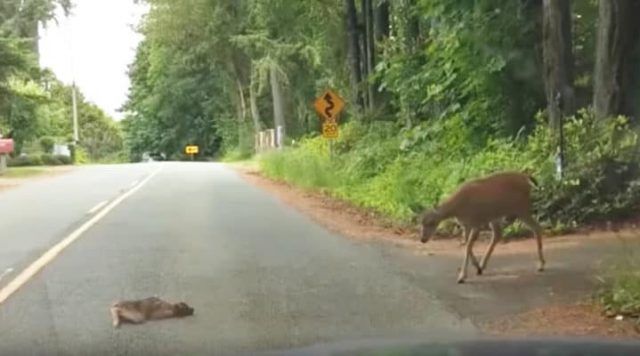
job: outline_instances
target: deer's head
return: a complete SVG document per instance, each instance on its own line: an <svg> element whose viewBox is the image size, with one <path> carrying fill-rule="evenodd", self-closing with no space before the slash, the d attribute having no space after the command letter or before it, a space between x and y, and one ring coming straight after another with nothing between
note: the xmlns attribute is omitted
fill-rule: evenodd
<svg viewBox="0 0 640 356"><path fill-rule="evenodd" d="M425 243L429 241L435 232L441 220L441 219L436 209L432 209L425 212L421 214L420 221L420 242Z"/></svg>

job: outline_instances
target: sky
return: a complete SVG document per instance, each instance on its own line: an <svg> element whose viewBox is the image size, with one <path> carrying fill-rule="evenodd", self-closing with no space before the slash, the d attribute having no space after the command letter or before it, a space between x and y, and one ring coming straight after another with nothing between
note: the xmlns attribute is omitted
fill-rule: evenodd
<svg viewBox="0 0 640 356"><path fill-rule="evenodd" d="M71 15L67 18L60 12L56 23L52 22L41 28L39 45L41 66L52 69L59 79L70 85L74 78L77 85L87 100L96 104L118 121L123 115L117 111L126 100L129 84L127 73L128 66L134 59L135 49L141 38L133 29L145 11L144 7L134 4L134 0L75 0Z"/></svg>

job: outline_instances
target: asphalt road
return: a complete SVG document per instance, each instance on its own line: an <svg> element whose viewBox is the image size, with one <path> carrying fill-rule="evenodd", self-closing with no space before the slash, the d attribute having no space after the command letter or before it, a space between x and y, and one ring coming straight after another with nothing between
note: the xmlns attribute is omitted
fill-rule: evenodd
<svg viewBox="0 0 640 356"><path fill-rule="evenodd" d="M246 183L238 175L221 165L205 163L150 164L90 167L0 193L0 276L8 268L14 268L0 282L0 289L28 264L92 216L88 211L102 201L112 200L161 166L159 173L86 232L0 306L0 354L220 354L280 350L338 341L403 337L418 337L424 340L472 336L479 333L469 320L462 318L453 306L430 292L425 279L416 282L426 271L410 271L417 266L409 259L398 262L397 253L382 245L354 241L332 234L267 193ZM196 309L193 317L112 329L108 308L116 300L155 296L174 301L184 300ZM443 280L454 287L452 269Z"/></svg>

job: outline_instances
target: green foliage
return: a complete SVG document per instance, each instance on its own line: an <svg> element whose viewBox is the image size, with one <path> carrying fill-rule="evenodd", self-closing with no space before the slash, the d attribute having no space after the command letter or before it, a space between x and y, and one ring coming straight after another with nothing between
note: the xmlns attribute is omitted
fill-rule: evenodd
<svg viewBox="0 0 640 356"><path fill-rule="evenodd" d="M15 141L15 155L19 155L27 148L36 146L40 143L41 147L25 151L31 154L41 150L48 154L52 152L54 141L65 142L61 139L71 134L71 88L60 82L50 70L39 70L34 51L36 47L34 40L38 24L47 22L54 19L55 8L60 7L67 13L71 7L70 0L28 0L26 1L5 1L0 3L0 129L3 134L10 132ZM78 101L80 133L83 140L80 144L88 150L92 159L98 160L104 155L112 155L123 149L123 138L118 126L98 108L86 102L81 93L78 93ZM45 137L39 142L38 137Z"/></svg>
<svg viewBox="0 0 640 356"><path fill-rule="evenodd" d="M7 163L7 167L17 167L34 166L38 166L43 165L42 156L37 154L32 155L23 155L9 159Z"/></svg>
<svg viewBox="0 0 640 356"><path fill-rule="evenodd" d="M13 137L15 141L15 149L17 153L21 152L22 148L26 141L36 138L37 128L38 123L37 114L38 107L44 102L45 98L44 91L34 82L30 80L22 80L15 78L8 79L8 87L10 91L8 108L4 118L5 125L13 131Z"/></svg>
<svg viewBox="0 0 640 356"><path fill-rule="evenodd" d="M252 157L253 156L253 152L244 150L244 151L239 148L232 148L223 153L221 161L226 162L234 162L246 160Z"/></svg>
<svg viewBox="0 0 640 356"><path fill-rule="evenodd" d="M37 83L39 72L34 54L34 30L39 22L45 23L53 18L55 6L60 5L67 11L71 7L69 0L31 0L29 1L4 1L0 3L0 129L14 132L17 153L19 153L25 141L35 138L37 125L37 112L45 97L43 91Z"/></svg>
<svg viewBox="0 0 640 356"><path fill-rule="evenodd" d="M106 115L103 111L93 104L83 103L78 110L80 143L78 144L87 152L89 160L98 161L106 157L115 155L124 149L122 133L118 124Z"/></svg>
<svg viewBox="0 0 640 356"><path fill-rule="evenodd" d="M626 246L625 250L610 261L609 260L601 279L603 283L599 295L600 302L604 305L606 313L611 316L620 315L631 317L640 318L640 255L636 246Z"/></svg>
<svg viewBox="0 0 640 356"><path fill-rule="evenodd" d="M46 173L47 169L44 167L17 167L13 166L2 174L0 176L4 178L11 178L15 179L24 178L30 177Z"/></svg>
<svg viewBox="0 0 640 356"><path fill-rule="evenodd" d="M592 113L582 110L565 124L565 132L567 139L566 155L568 163L565 179L558 181L552 178L553 166L551 159L544 161L537 157L550 156L552 150L549 132L544 126L540 125L530 144L532 155L530 165L533 169L537 164L540 178L544 183L539 196L539 208L545 219L561 221L573 225L586 222L594 222L605 219L622 219L634 214L640 201L640 181L638 177L638 134L629 124L627 118L621 117L605 121L597 121Z"/></svg>
<svg viewBox="0 0 640 356"><path fill-rule="evenodd" d="M341 178L338 170L333 166L328 154L328 148L323 140L317 139L311 139L303 141L300 147L295 149L288 149L283 151L267 153L260 160L260 167L268 176L293 183L304 188L315 188L330 191L340 186L341 182Z"/></svg>
<svg viewBox="0 0 640 356"><path fill-rule="evenodd" d="M79 164L79 165L92 163L91 162L89 156L89 155L85 149L81 146L76 146L73 152L73 160L75 164Z"/></svg>
<svg viewBox="0 0 640 356"><path fill-rule="evenodd" d="M526 170L532 173L541 186L535 190L536 208L540 217L548 226L560 228L603 219L621 219L636 211L640 197L637 161L638 144L637 134L622 117L599 124L590 112L583 111L565 122L567 141L566 157L567 163L565 180L559 181L555 177L554 148L552 137L548 129L541 123L529 138L505 139L491 139L481 150L463 140L466 128L454 120L442 121L408 130L386 123L366 125L352 122L343 128L344 134L336 143L337 154L329 158L325 140L319 137L305 139L294 148L268 154L261 158L263 171L269 176L309 188L325 189L337 196L363 207L374 209L401 222L407 222L418 212L439 202L469 178L481 176L502 170Z"/></svg>
<svg viewBox="0 0 640 356"><path fill-rule="evenodd" d="M533 19L541 14L528 2L502 1L459 1L454 4L444 1L425 1L420 1L412 11L420 14L424 22L418 51L408 51L402 37L392 39L387 44L383 62L378 64L384 88L394 94L394 106L398 108L401 121L410 126L425 120L456 118L475 132L473 137L480 145L488 135L499 134L514 135L521 127L532 125L529 119L544 103L540 64L535 60L541 56L539 45L536 41L541 30Z"/></svg>
<svg viewBox="0 0 640 356"><path fill-rule="evenodd" d="M125 151L120 151L106 155L103 156L97 160L91 161L92 163L103 164L115 164L126 163L130 161L129 157ZM86 161L82 163L88 163Z"/></svg>
<svg viewBox="0 0 640 356"><path fill-rule="evenodd" d="M344 70L344 50L339 44L343 34L341 0L310 2L250 0L190 0L179 2L164 0L149 0L150 12L139 28L145 39L138 48L136 59L129 72L132 83L132 89L125 108L128 113L125 125L126 143L132 157L139 157L146 151L164 152L169 156L180 156L184 146L187 142L198 144L204 156L220 156L220 153L238 149L244 153L253 151L253 136L256 131L274 126L272 100L269 72L276 70L282 87L287 135L294 136L302 135L317 124L317 119L309 104L324 86L345 87L347 75ZM252 97L255 105L250 109Z"/></svg>
<svg viewBox="0 0 640 356"><path fill-rule="evenodd" d="M8 159L8 166L11 167L41 166L43 165L48 166L68 165L72 163L70 157L62 155L42 154L32 154L30 155L23 155Z"/></svg>
<svg viewBox="0 0 640 356"><path fill-rule="evenodd" d="M66 165L71 164L71 160L69 156L59 155L43 154L41 157L42 163L45 165L55 166L58 165Z"/></svg>
<svg viewBox="0 0 640 356"><path fill-rule="evenodd" d="M52 137L46 136L39 139L39 143L41 148L44 153L50 153L54 150L55 141Z"/></svg>

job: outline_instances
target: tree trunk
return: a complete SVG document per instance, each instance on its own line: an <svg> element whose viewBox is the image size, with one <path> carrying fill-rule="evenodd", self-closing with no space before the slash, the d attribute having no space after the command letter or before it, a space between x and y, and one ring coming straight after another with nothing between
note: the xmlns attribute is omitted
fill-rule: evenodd
<svg viewBox="0 0 640 356"><path fill-rule="evenodd" d="M363 16L365 28L365 36L364 41L366 44L367 52L365 52L368 72L368 77L366 78L366 84L368 99L368 106L369 110L373 110L375 107L375 92L374 87L370 81L371 74L372 76L375 69L375 53L374 30L373 5L371 0L363 0L364 4L363 12Z"/></svg>
<svg viewBox="0 0 640 356"><path fill-rule="evenodd" d="M638 47L638 37L640 24L635 17L639 16L640 6L640 1L634 0L600 0L599 8L594 81L594 91L593 104L595 113L598 118L604 118L616 115L634 115L637 100L629 97L638 81L634 68L638 64L631 61Z"/></svg>
<svg viewBox="0 0 640 356"><path fill-rule="evenodd" d="M237 94L237 104L236 102L237 107L237 111L238 119L237 117L238 124L237 128L238 132L238 145L241 146L244 139L243 131L243 127L245 122L246 116L246 104L242 84L239 78L236 78Z"/></svg>
<svg viewBox="0 0 640 356"><path fill-rule="evenodd" d="M420 34L420 25L419 20L416 14L416 0L404 0L404 11L407 17L405 32L405 42L408 52L412 53L417 50L418 41Z"/></svg>
<svg viewBox="0 0 640 356"><path fill-rule="evenodd" d="M241 80L237 77L236 82L238 92L240 107L240 118L241 122L244 122L246 118L247 114L246 100L245 98L244 89Z"/></svg>
<svg viewBox="0 0 640 356"><path fill-rule="evenodd" d="M559 133L562 122L562 115L570 115L573 111L574 96L573 85L573 67L574 63L572 49L570 0L543 0L543 58L545 89L550 124L555 134Z"/></svg>
<svg viewBox="0 0 640 356"><path fill-rule="evenodd" d="M375 41L380 42L387 38L388 38L390 32L389 9L389 4L387 0L383 0L375 7L374 22L375 22L374 27Z"/></svg>
<svg viewBox="0 0 640 356"><path fill-rule="evenodd" d="M260 114L257 102L257 95L255 87L255 83L252 82L249 87L250 101L250 105L251 115L253 120L255 133L258 133L261 129L261 121Z"/></svg>
<svg viewBox="0 0 640 356"><path fill-rule="evenodd" d="M361 0L361 21L358 26L358 34L361 57L361 64L362 78L361 87L364 100L364 106L366 110L370 110L369 84L368 80L370 72L369 63L369 44L367 40L367 34L366 30L367 26L367 0Z"/></svg>
<svg viewBox="0 0 640 356"><path fill-rule="evenodd" d="M284 105L284 99L280 80L279 76L278 69L275 65L272 65L270 71L270 80L272 96L274 115L274 129L278 130L278 126L282 126L282 137L286 136L285 118ZM279 138L276 138L276 141L283 141Z"/></svg>
<svg viewBox="0 0 640 356"><path fill-rule="evenodd" d="M381 0L374 10L374 35L375 43L378 44L386 40L390 34L390 6L388 0ZM389 93L384 90L381 90L381 83L379 77L374 84L376 106L384 111L388 108L388 104L390 101ZM377 49L378 53L382 53L382 49L378 45Z"/></svg>
<svg viewBox="0 0 640 356"><path fill-rule="evenodd" d="M345 0L346 10L346 24L348 39L348 48L351 71L352 93L354 99L360 109L364 109L364 103L361 88L362 74L360 66L361 61L360 58L360 54L358 28L357 13L356 11L355 0Z"/></svg>

